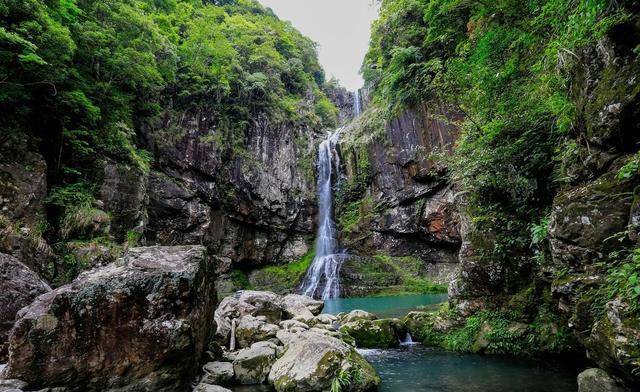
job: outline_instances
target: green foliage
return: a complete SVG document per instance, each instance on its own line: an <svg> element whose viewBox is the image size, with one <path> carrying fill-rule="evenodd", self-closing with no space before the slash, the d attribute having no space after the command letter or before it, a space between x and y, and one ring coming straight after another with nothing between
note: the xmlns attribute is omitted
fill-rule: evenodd
<svg viewBox="0 0 640 392"><path fill-rule="evenodd" d="M214 129L219 150L230 158L244 155L247 128L258 119L267 120L275 126L285 123L311 130L336 126L336 109L323 92L324 74L317 59L316 44L253 0L239 0L220 2L184 0L109 0L101 1L70 0L13 0L0 2L0 112L4 113L0 134L24 136L40 147L47 161L49 183L52 189L49 200L55 208L52 221L64 221L63 232L68 236L74 228L73 218L88 217L88 207L93 201L95 185L102 172L102 162L106 159L137 166L146 173L154 156L137 144L149 138L139 130L151 131L168 115L202 110L212 114L207 127ZM180 138L172 126L162 129L161 141L169 143Z"/></svg>
<svg viewBox="0 0 640 392"><path fill-rule="evenodd" d="M268 266L252 272L250 279L252 287L259 289L263 289L273 291L282 294L290 293L294 291L296 287L300 284L313 260L315 256L315 250L311 249L299 260L284 265Z"/></svg>
<svg viewBox="0 0 640 392"><path fill-rule="evenodd" d="M449 163L453 178L464 190L469 212L479 232L490 233L492 238L483 249L478 249L477 257L508 262L516 255L529 252L532 226L537 228L557 189L556 163L566 151L559 147L580 116L569 88L569 81L575 69L578 48L595 43L615 26L628 20L630 13L621 6L613 6L606 0L563 0L472 2L457 0L383 0L379 20L374 23L370 48L362 69L364 77L373 90L373 101L388 117L410 106L427 103L459 112L464 117L459 125L462 130L453 159ZM635 172L631 162L622 175Z"/></svg>
<svg viewBox="0 0 640 392"><path fill-rule="evenodd" d="M448 350L459 352L481 352L493 354L506 354L526 356L555 353L564 353L572 351L575 343L570 332L553 324L553 316L542 310L531 323L524 322L522 314L513 311L497 310L488 310L479 312L465 319L463 324L446 331L442 331L435 329L433 321L434 317L456 318L455 314L447 309L443 309L434 315L421 332L425 344L442 347Z"/></svg>
<svg viewBox="0 0 640 392"><path fill-rule="evenodd" d="M621 181L629 180L636 177L640 176L640 152L634 155L619 171L617 175L617 179Z"/></svg>
<svg viewBox="0 0 640 392"><path fill-rule="evenodd" d="M611 299L620 298L630 306L630 311L637 315L640 314L640 248L634 248L631 252L622 262L610 269L608 277L608 284L609 296Z"/></svg>
<svg viewBox="0 0 640 392"><path fill-rule="evenodd" d="M362 385L364 378L362 370L357 362L353 357L351 352L347 358L346 357L347 366L340 369L340 370L336 376L332 381L331 388L331 392L340 392L353 389L351 385Z"/></svg>

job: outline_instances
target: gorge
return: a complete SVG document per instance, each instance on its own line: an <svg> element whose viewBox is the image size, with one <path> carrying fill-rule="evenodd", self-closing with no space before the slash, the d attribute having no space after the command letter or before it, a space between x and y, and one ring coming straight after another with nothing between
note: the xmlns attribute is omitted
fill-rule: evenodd
<svg viewBox="0 0 640 392"><path fill-rule="evenodd" d="M507 1L382 0L361 71L366 85L353 93L327 77L318 60L316 44L255 0L15 0L0 5L0 391L186 391L265 390L290 391L513 390L513 379L530 386L530 391L636 392L640 385L640 9L638 1L576 0ZM418 345L401 346L407 335Z"/></svg>

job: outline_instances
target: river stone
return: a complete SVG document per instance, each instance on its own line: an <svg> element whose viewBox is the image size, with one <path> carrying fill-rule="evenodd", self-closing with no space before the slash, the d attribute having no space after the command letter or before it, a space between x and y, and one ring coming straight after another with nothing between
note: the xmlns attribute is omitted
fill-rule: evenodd
<svg viewBox="0 0 640 392"><path fill-rule="evenodd" d="M276 361L278 350L276 345L270 342L260 342L252 344L251 347L240 351L233 363L233 368L236 380L241 384L260 384L267 380L268 375L274 362Z"/></svg>
<svg viewBox="0 0 640 392"><path fill-rule="evenodd" d="M267 323L264 317L256 317L248 315L239 319L236 331L236 339L240 348L245 348L251 346L254 342L264 341L274 337L280 328L276 325Z"/></svg>
<svg viewBox="0 0 640 392"><path fill-rule="evenodd" d="M233 319L238 319L246 315L257 316L264 316L269 323L278 323L282 318L283 308L282 301L282 297L270 292L250 291L242 291L236 296L230 296L223 299L219 305L215 312L215 320L217 328L216 332L216 336L224 343L228 342L231 329L231 323Z"/></svg>
<svg viewBox="0 0 640 392"><path fill-rule="evenodd" d="M321 324L332 324L338 321L338 319L336 316L328 314L320 314L315 317L316 325Z"/></svg>
<svg viewBox="0 0 640 392"><path fill-rule="evenodd" d="M51 290L52 289L25 265L12 256L0 253L0 294L0 336L0 363L7 361L9 333L15 322L16 315L20 309L32 303L36 297Z"/></svg>
<svg viewBox="0 0 640 392"><path fill-rule="evenodd" d="M203 382L203 383L198 384L193 390L193 392L232 392L232 391L226 388L216 385L208 384Z"/></svg>
<svg viewBox="0 0 640 392"><path fill-rule="evenodd" d="M114 264L83 273L71 283L40 296L29 306L20 311L10 337L10 354L6 377L24 380L31 389L60 386L93 390L117 389L166 391L171 390L184 390L199 370L199 360L209 341L215 303L214 268L208 264L205 247L200 246L156 247L130 249L124 257Z"/></svg>
<svg viewBox="0 0 640 392"><path fill-rule="evenodd" d="M358 320L343 324L340 328L340 332L345 333L354 338L357 348L383 348L398 347L399 341L394 326L394 322L390 319L383 319L379 320Z"/></svg>
<svg viewBox="0 0 640 392"><path fill-rule="evenodd" d="M306 392L330 390L333 381L341 371L346 372L353 367L358 368L362 378L360 383L345 386L345 390L354 391L366 391L374 389L379 385L380 379L373 368L350 346L339 339L310 330L294 337L287 345L285 353L273 364L269 377L269 381L278 392L286 391L291 392L302 391Z"/></svg>
<svg viewBox="0 0 640 392"><path fill-rule="evenodd" d="M592 368L581 372L578 376L578 392L628 392L628 389L621 386L604 370L597 368Z"/></svg>
<svg viewBox="0 0 640 392"><path fill-rule="evenodd" d="M351 322L358 320L374 320L378 317L374 314L370 313L363 310L353 310L341 318L340 317L340 322L343 324Z"/></svg>
<svg viewBox="0 0 640 392"><path fill-rule="evenodd" d="M279 323L280 328L287 330L294 329L294 328L305 329L309 329L309 327L307 324L300 322L296 320L286 320Z"/></svg>
<svg viewBox="0 0 640 392"><path fill-rule="evenodd" d="M27 387L27 384L23 381L15 379L4 379L0 378L0 392L22 392L23 389ZM1 376L1 371L0 374Z"/></svg>
<svg viewBox="0 0 640 392"><path fill-rule="evenodd" d="M211 362L203 365L204 374L202 382L206 384L227 384L234 378L234 373L233 364L229 362Z"/></svg>
<svg viewBox="0 0 640 392"><path fill-rule="evenodd" d="M307 318L320 314L324 306L324 302L320 300L316 300L307 296L294 294L285 295L282 301L285 313L290 318L294 318L300 316Z"/></svg>

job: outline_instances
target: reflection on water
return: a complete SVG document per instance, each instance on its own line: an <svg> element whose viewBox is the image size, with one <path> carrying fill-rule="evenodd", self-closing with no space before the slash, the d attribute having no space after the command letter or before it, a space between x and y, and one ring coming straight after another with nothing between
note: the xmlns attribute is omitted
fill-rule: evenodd
<svg viewBox="0 0 640 392"><path fill-rule="evenodd" d="M426 294L424 295L407 295L401 296L379 297L345 298L340 298L325 300L324 313L335 314L342 312L348 312L355 309L359 309L374 313L380 318L397 317L403 317L412 310L430 310L434 309L436 305L447 300L447 294Z"/></svg>
<svg viewBox="0 0 640 392"><path fill-rule="evenodd" d="M437 349L432 349L419 345L412 345L396 349L374 350L358 350L375 367L382 379L381 392L405 392L409 391L438 392L577 392L576 374L575 369L563 367L559 363L532 361L509 357L471 355L450 353Z"/></svg>

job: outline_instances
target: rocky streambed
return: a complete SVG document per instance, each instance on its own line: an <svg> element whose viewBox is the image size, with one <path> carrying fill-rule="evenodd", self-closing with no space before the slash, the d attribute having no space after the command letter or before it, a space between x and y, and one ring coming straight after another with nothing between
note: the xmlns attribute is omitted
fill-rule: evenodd
<svg viewBox="0 0 640 392"><path fill-rule="evenodd" d="M0 257L0 290L2 294L2 347L7 363L0 366L0 392L37 391L224 391L229 387L244 385L260 385L279 391L324 391L339 388L352 391L376 390L381 381L371 365L356 351L354 340L339 330L336 316L321 313L324 303L298 294L282 296L269 292L244 291L218 302L215 287L215 262L200 245L175 247L147 247L131 249L117 262L85 272L71 283L52 290L23 264L11 256ZM342 321L354 321L363 315L355 312Z"/></svg>

